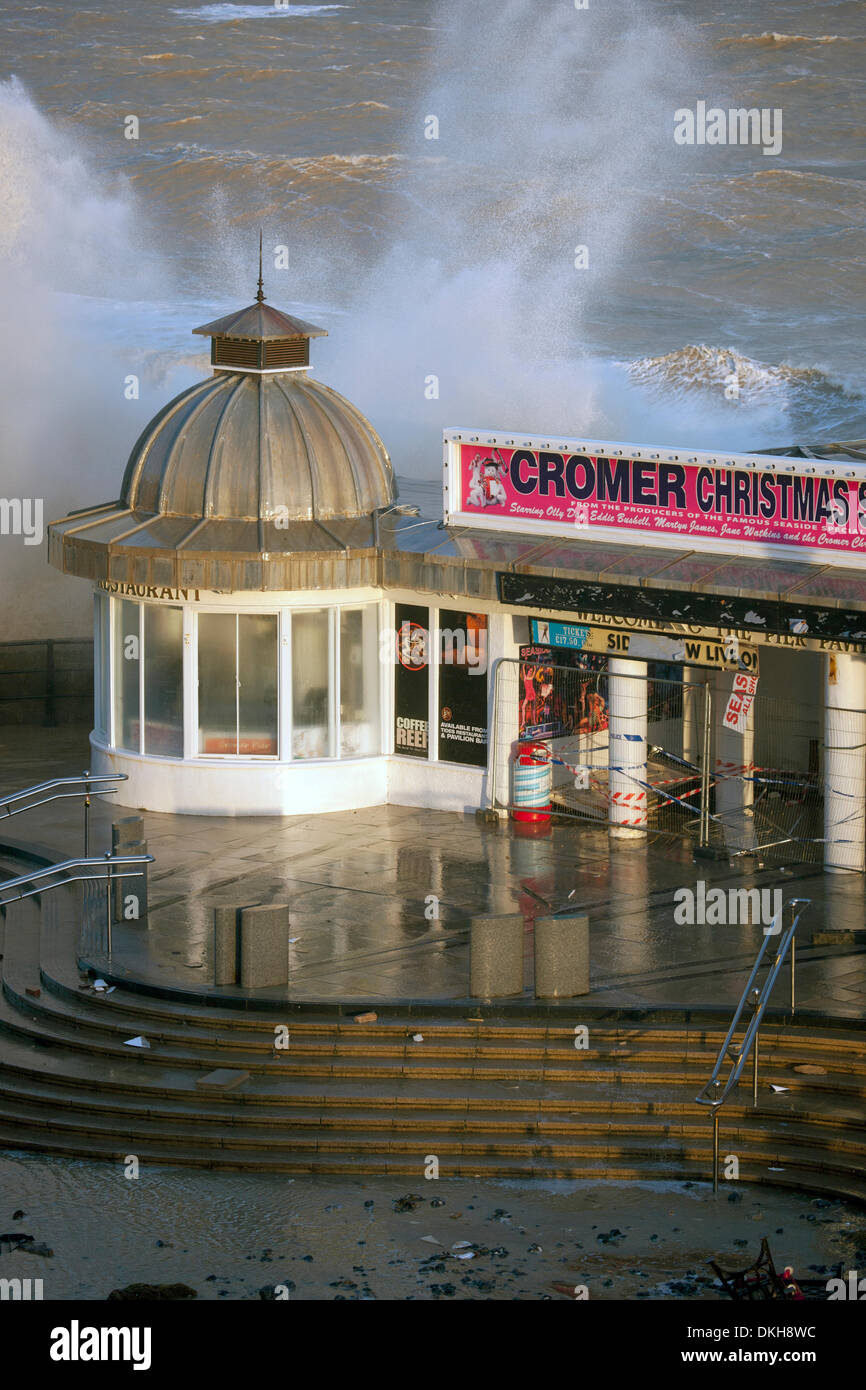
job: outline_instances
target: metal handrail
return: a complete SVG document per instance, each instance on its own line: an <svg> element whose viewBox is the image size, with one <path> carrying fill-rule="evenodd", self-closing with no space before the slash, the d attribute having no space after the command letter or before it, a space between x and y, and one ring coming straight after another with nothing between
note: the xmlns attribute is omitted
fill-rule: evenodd
<svg viewBox="0 0 866 1390"><path fill-rule="evenodd" d="M48 866L0 883L0 909L10 904L64 886L69 883L104 879L106 883L106 904L107 952L110 961L112 953L112 889L114 881L127 878L140 878L144 871L125 873L115 873L115 866L144 865L155 862L153 855L114 856L108 852L99 859L84 858L72 859ZM11 889L16 890L28 885L37 884L28 891L15 891L12 896L4 896ZM71 869L86 869L90 872L74 874L64 872ZM52 882L40 882L59 874L65 875Z"/></svg>
<svg viewBox="0 0 866 1390"><path fill-rule="evenodd" d="M776 916L781 917L788 906L793 910L792 922L780 941L777 954L756 1000L753 999L754 1012L741 1043L732 1048L732 1039L772 936L778 933L771 928L767 930L748 980L742 993L709 1081L696 1098L697 1103L719 1107L737 1086L742 1070L759 1030L761 1021L779 972L793 939L802 912L812 901L808 899L793 898L781 907ZM721 1093L716 1089L722 1085L718 1078L728 1052L734 1052L734 1058L728 1078ZM792 951L792 1013L795 1005L793 989L795 958Z"/></svg>
<svg viewBox="0 0 866 1390"><path fill-rule="evenodd" d="M0 812L9 817L31 810L60 799L84 797L84 855L88 856L90 834L89 813L91 796L107 795L116 792L116 787L94 787L93 783L128 780L127 774L119 773L93 775L87 770L81 776L53 779L22 790L0 799ZM81 789L69 792L62 792L16 807L14 803L61 786L73 786Z"/></svg>
<svg viewBox="0 0 866 1390"><path fill-rule="evenodd" d="M54 800L77 795L100 794L116 791L115 787L101 789L97 788L90 792L93 783L112 780L127 780L127 774L118 773L110 774L95 774L85 773L78 777L58 778L33 786L0 799L0 810L7 815L14 815ZM58 787L71 785L82 787L82 791L61 793L53 797L47 797L40 801L20 807L16 810L10 809L14 803L32 795Z"/></svg>
<svg viewBox="0 0 866 1390"><path fill-rule="evenodd" d="M156 862L153 855L115 856L107 854L100 858L79 858L60 862L12 879L0 882L0 908L72 882L104 878L110 883L116 878L141 877L141 873L115 873L114 866L139 865ZM4 896L7 892L52 876L67 870L82 867L91 871L83 874L66 874L55 882L40 883L28 892L16 892L10 897Z"/></svg>
<svg viewBox="0 0 866 1390"><path fill-rule="evenodd" d="M766 931L750 975L742 992L709 1080L695 1099L696 1103L712 1107L713 1127L713 1192L718 1190L719 1119L722 1105L738 1085L746 1061L751 1051L753 1058L753 1105L757 1105L758 1087L758 1040L761 1023L781 967L791 947L791 1011L793 1015L796 1006L795 985L796 956L795 933L803 910L812 903L810 899L792 898L781 907ZM786 907L792 909L792 922L780 939L778 950L760 990L753 988L758 972L762 965L771 936L778 935ZM753 1013L740 1044L733 1044L733 1038L747 1001L752 1005ZM726 1059L731 1059L730 1071L724 1084L719 1078ZM774 926L778 917L779 927Z"/></svg>

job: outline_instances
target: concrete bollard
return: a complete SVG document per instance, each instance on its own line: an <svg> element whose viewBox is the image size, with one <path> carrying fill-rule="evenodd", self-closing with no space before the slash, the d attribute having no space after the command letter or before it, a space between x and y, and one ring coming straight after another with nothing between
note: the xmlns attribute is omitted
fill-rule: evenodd
<svg viewBox="0 0 866 1390"><path fill-rule="evenodd" d="M567 998L590 993L589 952L589 919L585 914L565 917L536 917L534 933L535 993L536 998Z"/></svg>
<svg viewBox="0 0 866 1390"><path fill-rule="evenodd" d="M471 918L470 933L470 997L488 999L523 994L524 919L521 913L497 916L480 916Z"/></svg>
<svg viewBox="0 0 866 1390"><path fill-rule="evenodd" d="M221 906L213 908L213 956L214 986L235 985L238 981L238 958L239 910L234 907Z"/></svg>
<svg viewBox="0 0 866 1390"><path fill-rule="evenodd" d="M288 985L289 904L270 904L243 908L240 913L239 982L243 988L258 988Z"/></svg>

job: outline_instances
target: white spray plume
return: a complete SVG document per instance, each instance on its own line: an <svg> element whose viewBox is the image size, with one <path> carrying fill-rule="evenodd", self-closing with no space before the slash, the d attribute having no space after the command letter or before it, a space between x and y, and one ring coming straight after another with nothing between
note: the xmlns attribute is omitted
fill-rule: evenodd
<svg viewBox="0 0 866 1390"><path fill-rule="evenodd" d="M667 126L685 79L685 59L671 27L657 27L638 0L577 10L572 4L538 4L536 0L451 0L439 11L440 41L431 63L437 80L417 108L406 136L414 167L395 210L395 241L366 283L352 317L355 327L335 351L340 380L386 429L400 471L432 474L438 465L440 429L451 424L576 433L624 428L629 384L599 365L594 355L603 341L606 288L634 251L645 203L677 154ZM425 398L425 379L439 377L439 400ZM427 117L438 120L439 140L424 139ZM578 246L587 247L588 268L575 267Z"/></svg>
<svg viewBox="0 0 866 1390"><path fill-rule="evenodd" d="M0 292L5 328L0 337L0 498L42 498L45 523L74 509L116 499L129 447L164 393L149 393L142 366L128 348L114 347L95 329L91 313L96 297L141 299L158 287L164 293L166 277L148 246L139 211L124 185L113 186L69 133L40 113L25 89L15 79L0 84L0 192L5 213L0 224ZM64 577L46 564L47 545L26 545L20 535L0 535L0 583L3 595L1 640L90 635L90 585ZM142 371L141 395L137 401L124 398L124 377Z"/></svg>

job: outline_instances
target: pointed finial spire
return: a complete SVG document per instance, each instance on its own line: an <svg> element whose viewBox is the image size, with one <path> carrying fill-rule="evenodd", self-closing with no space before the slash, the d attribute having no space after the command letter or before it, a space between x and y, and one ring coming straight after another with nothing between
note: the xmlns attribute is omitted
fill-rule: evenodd
<svg viewBox="0 0 866 1390"><path fill-rule="evenodd" d="M259 252L259 268L258 287L256 297L256 302L260 303L264 301L262 267L262 230L260 227Z"/></svg>

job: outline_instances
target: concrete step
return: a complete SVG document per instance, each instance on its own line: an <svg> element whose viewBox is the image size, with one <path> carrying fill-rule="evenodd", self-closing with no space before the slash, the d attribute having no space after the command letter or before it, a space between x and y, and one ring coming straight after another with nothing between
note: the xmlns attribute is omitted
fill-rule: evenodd
<svg viewBox="0 0 866 1390"><path fill-rule="evenodd" d="M708 1048L691 1049L681 1040L660 1048L651 1040L637 1039L607 1047L594 1044L588 1051L574 1049L572 1034L554 1046L542 1037L516 1047L509 1038L483 1036L474 1041L443 1041L436 1024L429 1025L417 1044L409 1033L383 1040L363 1036L299 1038L292 1026L289 1031L290 1049L274 1051L274 1034L243 1036L208 1034L191 1027L182 1031L148 1028L146 1037L163 1058L183 1059L194 1065L217 1066L229 1057L239 1066L272 1065L275 1056L296 1072L305 1066L330 1066L344 1062L356 1068L371 1064L379 1075L391 1064L415 1071L441 1066L443 1075L455 1076L459 1064L474 1071L491 1063L520 1065L547 1075L553 1066L571 1075L601 1066L620 1077L633 1065L644 1076L669 1074L672 1069L691 1085L710 1072L716 1054ZM22 991L20 979L11 971L12 978L3 978L3 994L10 1005L28 1019L42 1023L45 1036L58 1036L71 1042L90 1038L114 1048L138 1028L140 1020L129 1020L124 1012L100 1014L102 1000L90 1001L90 1012L80 1014L70 999L34 999ZM761 1065L782 1072L804 1060L814 1062L819 1053L814 1038L805 1039L809 1051L798 1047L792 1039L781 1039L778 1045L762 1039ZM866 1057L850 1052L832 1059L833 1076L866 1083Z"/></svg>
<svg viewBox="0 0 866 1390"><path fill-rule="evenodd" d="M461 1112L431 1109L428 1103L375 1112L346 1100L288 1109L277 1115L244 1113L242 1104L230 1109L213 1105L197 1095L192 1104L179 1100L146 1105L120 1098L95 1104L80 1103L44 1085L30 1090L0 1085L0 1123L104 1133L146 1139L166 1133L191 1145L276 1145L299 1142L320 1147L327 1144L353 1151L358 1145L371 1142L425 1144L475 1141L504 1152L514 1141L561 1144L643 1144L651 1149L675 1142L705 1150L710 1143L710 1128L705 1116L612 1115L601 1110L552 1116L529 1108L506 1116L477 1109ZM849 1136L811 1125L806 1117L795 1121L748 1116L724 1118L725 1144L746 1153L790 1151L791 1147L814 1154L833 1155L835 1161L863 1170L866 1156L866 1137L852 1128Z"/></svg>
<svg viewBox="0 0 866 1390"><path fill-rule="evenodd" d="M628 1155L594 1154L559 1158L543 1154L501 1157L485 1153L440 1157L440 1176L478 1178L557 1179L665 1181L678 1180L709 1181L709 1166L705 1160L672 1155L658 1161L653 1155L636 1159ZM210 1149L205 1156L176 1143L149 1140L135 1147L139 1162L251 1172L273 1171L293 1174L352 1175L362 1178L378 1175L405 1176L419 1182L423 1175L424 1155L388 1151L373 1158L370 1154L315 1152L279 1157L236 1148ZM860 1175L821 1166L787 1166L782 1173L769 1173L764 1158L740 1162L740 1180L765 1183L866 1203L866 1184ZM0 1148L61 1154L122 1164L129 1153L128 1147L96 1134L55 1134L0 1122Z"/></svg>
<svg viewBox="0 0 866 1390"><path fill-rule="evenodd" d="M706 1179L712 1162L710 1113L695 1104L723 1036L722 1024L604 1018L577 999L566 1017L476 1019L469 1003L466 1019L390 1015L374 1024L292 1010L251 1013L147 996L119 987L109 996L83 991L71 944L54 934L40 942L38 907L34 903L7 923L0 1009L0 1146L120 1162L133 1151L142 1161L256 1171L406 1175L419 1181L426 1154L436 1153L444 1176ZM737 1153L743 1178L866 1200L866 1138L861 1121L866 1091L866 1032L844 1027L795 1027L774 1021L761 1032L761 1103L752 1109L747 1078L722 1113L723 1151ZM250 1074L240 1087L223 1093L204 1092L195 1084L209 1071L227 1066ZM589 1026L591 1051L574 1049L574 1026ZM274 1024L289 1026L290 1048L274 1051ZM124 1046L123 1039L143 1032L152 1045L141 1052ZM826 1068L820 1077L791 1070L805 1061ZM772 1096L770 1080L790 1089Z"/></svg>
<svg viewBox="0 0 866 1390"><path fill-rule="evenodd" d="M256 1037L268 1048L276 1021L286 1024L298 1040L348 1041L354 1046L373 1041L398 1041L413 1033L435 1034L436 1042L473 1047L480 1041L493 1044L574 1046L574 1023L551 1023L547 1018L516 1022L505 1018L458 1022L451 1019L421 1019L408 1015L360 1025L353 1021L327 1016L318 1019L286 1010L285 1015L208 1007L151 998L117 987L111 996L82 990L79 973L60 979L42 967L41 978L47 992L72 1003L80 1017L105 1020L108 1016L143 1025L144 1018L152 1019L151 1031L163 1028L170 1032L182 1025L183 1036L205 1039L214 1032ZM691 1048L717 1053L726 1027L690 1024L678 1026L642 1021L638 1024L597 1021L591 1012L582 1017L583 1000L574 1000L575 1020L590 1027L594 1049L651 1047L681 1049L684 1036ZM768 1022L761 1033L767 1047L789 1048L807 1047L810 1052L847 1060L853 1051L866 1061L866 1031L840 1028L829 1030Z"/></svg>

